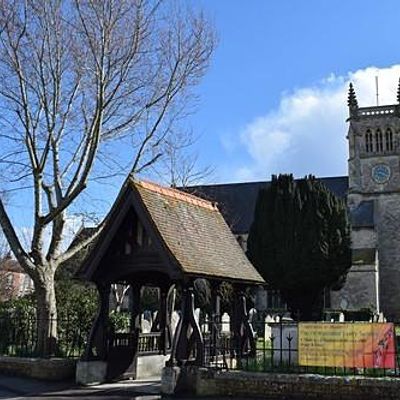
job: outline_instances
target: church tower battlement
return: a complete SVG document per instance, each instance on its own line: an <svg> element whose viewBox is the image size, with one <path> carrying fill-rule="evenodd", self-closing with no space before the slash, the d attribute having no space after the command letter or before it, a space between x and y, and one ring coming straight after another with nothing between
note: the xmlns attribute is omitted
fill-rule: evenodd
<svg viewBox="0 0 400 400"><path fill-rule="evenodd" d="M400 192L400 165L399 161L400 151L400 104L366 107L359 107L353 86L350 82L348 97L349 117L348 139L349 143L349 194L380 194L394 192ZM396 97L400 102L400 86Z"/></svg>

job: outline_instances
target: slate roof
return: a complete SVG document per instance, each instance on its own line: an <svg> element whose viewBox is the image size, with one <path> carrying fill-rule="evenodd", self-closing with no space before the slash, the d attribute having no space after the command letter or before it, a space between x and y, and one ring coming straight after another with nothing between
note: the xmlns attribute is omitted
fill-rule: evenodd
<svg viewBox="0 0 400 400"><path fill-rule="evenodd" d="M137 191L162 239L169 250L185 273L191 275L197 275L263 283L263 279L248 260L242 250L215 204L192 195L175 189L162 187L153 183L141 181L130 181L131 186Z"/></svg>
<svg viewBox="0 0 400 400"><path fill-rule="evenodd" d="M185 188L185 190L196 195L208 200L216 202L227 223L230 227L233 233L238 234L248 233L253 219L256 202L259 190L268 186L271 182L264 181L262 182L251 182L226 184L206 185L194 186ZM343 176L339 177L319 178L331 191L339 197L345 198L348 190L348 177Z"/></svg>

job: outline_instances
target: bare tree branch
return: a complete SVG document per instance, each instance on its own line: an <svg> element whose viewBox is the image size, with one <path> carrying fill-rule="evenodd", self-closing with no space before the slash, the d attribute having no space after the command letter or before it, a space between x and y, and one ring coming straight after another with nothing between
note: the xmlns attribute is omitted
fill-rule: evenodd
<svg viewBox="0 0 400 400"><path fill-rule="evenodd" d="M7 176L4 192L23 187L26 208L32 210L32 228L29 246L25 250L18 239L11 217L0 202L0 222L12 250L20 263L32 275L44 313L40 318L56 315L54 292L54 274L59 265L80 251L82 244L63 253L62 247L69 213L81 206L89 183L96 181L111 183L113 178L121 174L140 173L160 165L167 149L166 144L173 141L174 127L184 118L193 98L193 89L205 72L215 45L215 36L212 28L202 13L180 7L178 3L155 0L74 0L0 0L0 177ZM131 146L120 146L121 160L106 163L104 159L112 143L118 148L117 143L128 138ZM56 335L54 328L46 337ZM96 238L94 234L85 244ZM49 244L45 239L49 233Z"/></svg>

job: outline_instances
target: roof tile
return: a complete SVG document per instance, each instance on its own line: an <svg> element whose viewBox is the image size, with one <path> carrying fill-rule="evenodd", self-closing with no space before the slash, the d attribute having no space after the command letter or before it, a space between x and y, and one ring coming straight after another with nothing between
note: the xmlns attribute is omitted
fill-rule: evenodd
<svg viewBox="0 0 400 400"><path fill-rule="evenodd" d="M142 181L132 180L131 183L138 193L150 215L164 242L183 270L187 274L255 282L260 283L264 282L262 278L246 257L215 204L201 199L193 195L183 193L175 189L165 188L155 184Z"/></svg>

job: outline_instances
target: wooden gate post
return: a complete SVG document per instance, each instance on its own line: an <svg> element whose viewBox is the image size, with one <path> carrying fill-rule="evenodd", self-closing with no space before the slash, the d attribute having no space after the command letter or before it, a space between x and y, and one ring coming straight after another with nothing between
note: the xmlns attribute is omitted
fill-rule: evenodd
<svg viewBox="0 0 400 400"><path fill-rule="evenodd" d="M160 310L159 319L160 325L159 327L161 335L160 338L160 347L159 349L161 354L166 355L167 353L167 348L169 345L169 327L167 326L167 322L169 319L168 304L167 300L169 289L166 285L160 285Z"/></svg>
<svg viewBox="0 0 400 400"><path fill-rule="evenodd" d="M109 283L96 283L100 299L100 303L97 315L90 332L88 342L82 359L86 361L95 360L106 360L107 356L107 331L109 307L109 303L111 284ZM93 352L94 347L96 350L96 356Z"/></svg>
<svg viewBox="0 0 400 400"><path fill-rule="evenodd" d="M141 285L136 282L130 282L131 289L130 306L131 319L130 320L130 333L134 332L136 336L139 335L140 327L140 317L138 321L137 320L138 316L140 316L141 306Z"/></svg>
<svg viewBox="0 0 400 400"><path fill-rule="evenodd" d="M250 356L254 356L256 352L256 343L254 333L249 321L246 305L246 298L244 293L244 289L241 285L234 288L234 310L233 314L234 318L232 326L233 328L233 337L235 356L240 358L244 355Z"/></svg>
<svg viewBox="0 0 400 400"><path fill-rule="evenodd" d="M175 362L179 365L191 364L194 365L204 365L204 343L199 324L198 323L195 318L194 311L194 290L192 285L183 287L182 298L182 309L181 316L176 331L171 356L170 364ZM191 361L190 356L193 350L195 350L195 359ZM188 335L189 328L193 331Z"/></svg>
<svg viewBox="0 0 400 400"><path fill-rule="evenodd" d="M222 349L220 348L221 344L220 336L221 328L221 319L220 304L221 300L220 287L220 282L215 280L210 282L211 286L212 313L211 320L211 332L210 355L216 357L218 356Z"/></svg>

